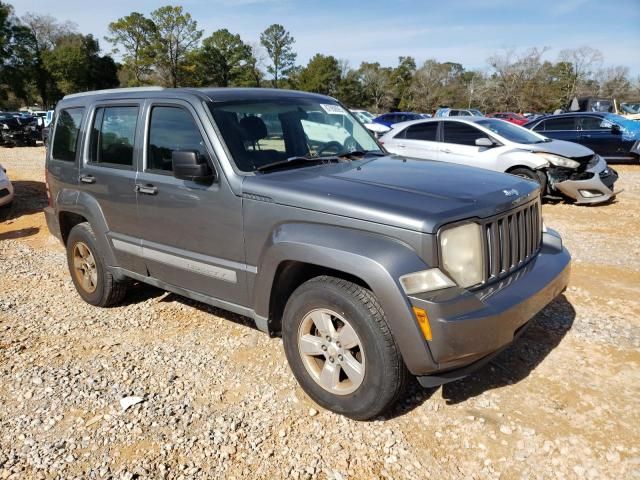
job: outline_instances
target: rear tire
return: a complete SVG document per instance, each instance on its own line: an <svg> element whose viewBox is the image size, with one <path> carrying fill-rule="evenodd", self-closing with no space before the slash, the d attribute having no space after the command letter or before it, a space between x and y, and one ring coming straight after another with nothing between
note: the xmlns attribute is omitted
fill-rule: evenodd
<svg viewBox="0 0 640 480"><path fill-rule="evenodd" d="M89 223L83 222L73 227L69 234L66 247L68 264L74 286L84 301L94 306L105 307L116 305L124 298L127 288L127 281L117 281L106 267L98 249L95 235Z"/></svg>
<svg viewBox="0 0 640 480"><path fill-rule="evenodd" d="M409 376L398 347L388 325L381 307L372 292L349 281L329 276L320 276L307 281L295 290L287 302L282 320L284 349L290 366L297 380L303 389L316 403L329 410L357 420L366 420L381 414L396 402L405 389Z"/></svg>

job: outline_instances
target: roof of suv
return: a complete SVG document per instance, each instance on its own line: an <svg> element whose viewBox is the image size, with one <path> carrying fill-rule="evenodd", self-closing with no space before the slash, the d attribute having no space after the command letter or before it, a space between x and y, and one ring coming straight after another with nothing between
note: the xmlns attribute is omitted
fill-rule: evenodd
<svg viewBox="0 0 640 480"><path fill-rule="evenodd" d="M174 88L152 87L137 87L135 88L125 88L101 90L77 93L65 96L63 101L68 101L76 99L86 99L96 97L108 97L112 99L123 98L137 98L141 96L159 98L177 94L182 95L196 95L206 100L221 102L241 100L267 100L283 98L308 98L318 100L326 100L332 97L313 93L290 90L263 88Z"/></svg>

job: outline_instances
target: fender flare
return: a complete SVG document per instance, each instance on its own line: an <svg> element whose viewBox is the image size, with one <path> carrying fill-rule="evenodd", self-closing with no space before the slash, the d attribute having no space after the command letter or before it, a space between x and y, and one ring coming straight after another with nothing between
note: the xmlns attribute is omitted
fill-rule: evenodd
<svg viewBox="0 0 640 480"><path fill-rule="evenodd" d="M413 315L411 303L399 283L399 276L429 268L413 249L405 244L389 237L342 227L317 224L291 223L278 226L263 250L258 263L259 267L254 285L254 307L256 314L268 318L271 295L277 269L285 261L295 261L325 267L353 275L364 281L371 289L378 299L407 366L412 373L436 368L429 348Z"/></svg>
<svg viewBox="0 0 640 480"><path fill-rule="evenodd" d="M56 201L58 220L62 212L70 212L84 217L91 226L96 236L98 247L107 267L115 267L119 266L112 248L107 236L109 229L103 213L98 203L95 198L85 192L65 190L60 192Z"/></svg>

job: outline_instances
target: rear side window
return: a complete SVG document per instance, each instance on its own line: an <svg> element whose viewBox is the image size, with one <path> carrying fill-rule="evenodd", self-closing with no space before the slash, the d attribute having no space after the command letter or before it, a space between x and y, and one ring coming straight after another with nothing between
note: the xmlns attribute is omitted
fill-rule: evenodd
<svg viewBox="0 0 640 480"><path fill-rule="evenodd" d="M580 120L581 130L602 130L606 131L611 130L612 123L606 119L599 117L582 117Z"/></svg>
<svg viewBox="0 0 640 480"><path fill-rule="evenodd" d="M85 110L83 107L60 110L56 124L52 149L52 158L56 160L75 162L80 127Z"/></svg>
<svg viewBox="0 0 640 480"><path fill-rule="evenodd" d="M488 136L481 131L467 124L455 121L444 122L443 126L444 130L444 142L448 143L472 146L475 146L476 139L481 138L485 138Z"/></svg>
<svg viewBox="0 0 640 480"><path fill-rule="evenodd" d="M572 130L576 129L575 117L563 117L559 118L549 119L544 122L544 130L547 131Z"/></svg>
<svg viewBox="0 0 640 480"><path fill-rule="evenodd" d="M542 121L534 126L532 129L533 131L537 131L537 132L546 130L545 129L545 121Z"/></svg>
<svg viewBox="0 0 640 480"><path fill-rule="evenodd" d="M134 154L135 136L139 110L138 106L115 106L111 107L97 107L91 133L91 140L89 154L89 161L95 163L127 166L132 167Z"/></svg>
<svg viewBox="0 0 640 480"><path fill-rule="evenodd" d="M206 157L207 153L202 136L191 114L183 108L175 107L158 106L152 108L149 130L149 139L147 155L147 170L172 171L172 151L194 151Z"/></svg>
<svg viewBox="0 0 640 480"><path fill-rule="evenodd" d="M436 137L438 125L438 122L426 122L413 125L409 127L405 130L404 138L409 139L415 140L436 141Z"/></svg>

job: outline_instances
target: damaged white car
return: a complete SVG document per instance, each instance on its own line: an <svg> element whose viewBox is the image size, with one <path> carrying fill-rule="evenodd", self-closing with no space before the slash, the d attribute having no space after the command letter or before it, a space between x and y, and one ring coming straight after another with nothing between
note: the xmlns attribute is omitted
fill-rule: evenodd
<svg viewBox="0 0 640 480"><path fill-rule="evenodd" d="M521 127L499 119L480 117L463 117L459 118L439 118L398 123L379 140L389 152L408 157L457 163L518 175L538 182L544 195L548 197L567 197L579 204L591 204L605 202L614 198L617 193L614 188L618 176L616 171L609 167L605 160L588 148L575 143L551 139Z"/></svg>

